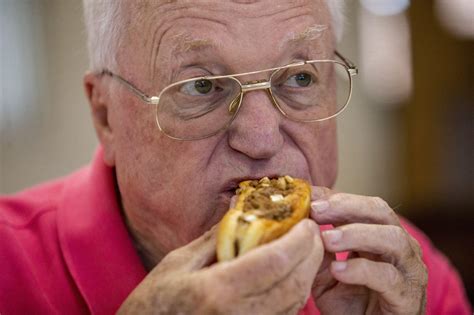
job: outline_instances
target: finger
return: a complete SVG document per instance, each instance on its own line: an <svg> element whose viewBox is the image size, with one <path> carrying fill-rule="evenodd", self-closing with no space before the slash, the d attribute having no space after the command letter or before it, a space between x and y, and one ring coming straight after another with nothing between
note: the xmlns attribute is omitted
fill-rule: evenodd
<svg viewBox="0 0 474 315"><path fill-rule="evenodd" d="M311 252L315 243L319 244L322 257L323 249L319 233L319 229L313 221L305 219L294 226L289 232L278 239L258 247L239 257L231 261L218 264L216 267L223 281L232 285L238 291L249 293L253 293L268 290L277 283L285 279Z"/></svg>
<svg viewBox="0 0 474 315"><path fill-rule="evenodd" d="M297 265L289 275L269 288L258 292L256 291L247 294L247 296L251 295L251 299L261 305L262 309L272 309L279 314L294 314L305 305L311 292L313 280L320 267L324 255L322 246L322 242L316 234L312 249L306 256L301 263Z"/></svg>
<svg viewBox="0 0 474 315"><path fill-rule="evenodd" d="M334 193L334 191L326 187L320 186L312 186L311 189L311 198L312 200L316 200L324 198Z"/></svg>
<svg viewBox="0 0 474 315"><path fill-rule="evenodd" d="M355 222L366 223L400 225L398 217L385 201L378 197L371 197L342 193L336 193L312 202L311 217L319 224L332 224L336 226Z"/></svg>
<svg viewBox="0 0 474 315"><path fill-rule="evenodd" d="M400 227L392 225L382 225L354 223L352 224L344 225L334 229L322 232L322 237L324 244L326 250L332 252L352 251L359 252L366 252L379 255L383 260L397 265L410 258L414 257L416 254L411 245L409 235Z"/></svg>
<svg viewBox="0 0 474 315"><path fill-rule="evenodd" d="M208 231L188 244L169 253L159 264L162 268L173 268L173 271L193 271L201 269L206 266L207 266L216 261L216 240L217 224Z"/></svg>
<svg viewBox="0 0 474 315"><path fill-rule="evenodd" d="M404 285L404 280L400 271L391 264L384 262L376 262L363 258L355 258L345 261L339 261L331 263L331 272L337 280L345 284L364 286L379 293L388 303L395 303L400 299L398 299L400 292Z"/></svg>

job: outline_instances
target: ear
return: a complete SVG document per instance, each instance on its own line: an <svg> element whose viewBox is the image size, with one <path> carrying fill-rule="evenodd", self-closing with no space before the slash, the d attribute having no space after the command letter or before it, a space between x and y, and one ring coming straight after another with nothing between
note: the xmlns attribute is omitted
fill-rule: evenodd
<svg viewBox="0 0 474 315"><path fill-rule="evenodd" d="M103 78L92 72L88 71L84 76L83 81L85 92L88 99L94 126L100 142L104 150L104 162L109 166L115 166L115 146L113 130L110 123L111 103L108 91L108 86Z"/></svg>

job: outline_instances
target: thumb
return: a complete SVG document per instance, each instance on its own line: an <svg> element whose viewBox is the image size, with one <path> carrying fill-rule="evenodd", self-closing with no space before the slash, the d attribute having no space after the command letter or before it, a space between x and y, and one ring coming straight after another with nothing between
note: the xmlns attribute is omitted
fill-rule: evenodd
<svg viewBox="0 0 474 315"><path fill-rule="evenodd" d="M216 253L217 241L217 235L218 223L202 235L191 242L190 243L171 252L164 258L160 264L168 268L173 267L174 270L188 272L199 270L205 267L209 266L217 261ZM229 208L234 207L238 197L232 196Z"/></svg>
<svg viewBox="0 0 474 315"><path fill-rule="evenodd" d="M160 264L169 270L171 270L178 272L192 272L201 269L210 265L216 261L216 244L217 224L208 231L188 244L172 251L165 257Z"/></svg>

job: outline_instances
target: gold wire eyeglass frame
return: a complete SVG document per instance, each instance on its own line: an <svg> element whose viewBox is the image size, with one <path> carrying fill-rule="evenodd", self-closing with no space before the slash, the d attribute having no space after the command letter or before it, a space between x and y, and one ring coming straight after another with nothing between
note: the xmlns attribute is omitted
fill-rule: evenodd
<svg viewBox="0 0 474 315"><path fill-rule="evenodd" d="M156 106L156 112L155 117L158 128L165 135L172 139L184 141L198 140L210 137L228 128L238 114L244 94L250 91L265 90L269 95L273 104L284 117L297 122L316 122L328 120L334 118L344 111L351 99L353 86L352 77L358 74L358 68L354 63L340 54L339 52L335 51L335 55L342 61L333 60L329 59L325 60L312 60L296 62L283 66L261 70L236 74L198 77L191 78L175 82L167 86L156 96L150 96L139 89L129 81L105 68L97 74L109 76L119 81L128 89L145 103ZM231 119L223 126L214 132L203 136L186 138L176 137L167 133L160 124L158 114L158 106L163 93L178 85L193 81L200 80L228 79L236 81L240 87L240 93L229 105L229 111L232 115ZM275 99L271 89L271 81L274 74L282 70L309 64L324 63L329 62L339 64L343 66L348 74L349 82L349 90L347 99L344 105L335 113L327 117L315 119L295 119L287 115ZM268 80L258 80L242 83L237 78L248 75L258 74L266 72L272 72Z"/></svg>

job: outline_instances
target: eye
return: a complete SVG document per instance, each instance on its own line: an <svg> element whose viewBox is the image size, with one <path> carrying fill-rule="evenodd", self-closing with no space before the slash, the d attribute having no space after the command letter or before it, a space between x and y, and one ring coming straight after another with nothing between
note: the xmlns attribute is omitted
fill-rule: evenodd
<svg viewBox="0 0 474 315"><path fill-rule="evenodd" d="M313 84L313 80L311 75L307 73L299 73L289 77L285 83L285 85L292 87L298 88L301 87L308 87L312 82Z"/></svg>
<svg viewBox="0 0 474 315"><path fill-rule="evenodd" d="M181 86L181 91L189 95L194 96L204 95L208 94L213 91L214 87L213 82L209 80L205 79L198 79L200 80L191 81L183 84L182 88Z"/></svg>

